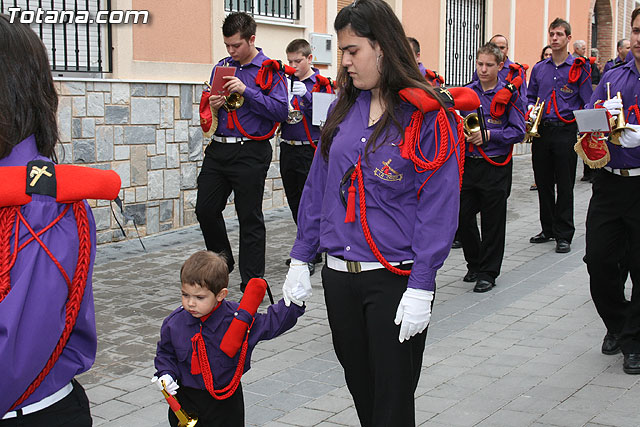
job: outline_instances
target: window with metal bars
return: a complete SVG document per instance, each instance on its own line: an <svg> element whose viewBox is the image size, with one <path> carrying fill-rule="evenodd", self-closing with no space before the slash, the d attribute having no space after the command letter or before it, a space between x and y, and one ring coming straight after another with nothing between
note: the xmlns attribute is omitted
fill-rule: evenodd
<svg viewBox="0 0 640 427"><path fill-rule="evenodd" d="M446 7L445 42L445 80L448 86L461 86L470 82L475 69L476 51L484 43L485 21L485 0L447 0Z"/></svg>
<svg viewBox="0 0 640 427"><path fill-rule="evenodd" d="M255 16L275 18L290 20L300 20L301 0L225 0L225 11L230 12L246 12Z"/></svg>
<svg viewBox="0 0 640 427"><path fill-rule="evenodd" d="M47 23L46 19L32 19L30 26L39 36L46 47L53 72L108 73L112 71L112 46L111 25L91 23L99 10L111 11L111 0L0 0L0 12L10 16L10 9L19 8L20 12L12 12L18 16L25 11L38 12L57 11L64 17L64 12L73 12L73 17L88 12L89 22L85 23L70 22L66 17L60 20L65 23Z"/></svg>

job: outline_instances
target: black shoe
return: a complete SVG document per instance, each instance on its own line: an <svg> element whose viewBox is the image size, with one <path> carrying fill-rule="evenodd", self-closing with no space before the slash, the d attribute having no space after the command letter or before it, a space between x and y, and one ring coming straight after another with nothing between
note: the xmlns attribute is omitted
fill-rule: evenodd
<svg viewBox="0 0 640 427"><path fill-rule="evenodd" d="M529 190L532 191L537 191L537 186L538 185L534 184L530 186Z"/></svg>
<svg viewBox="0 0 640 427"><path fill-rule="evenodd" d="M493 283L487 280L481 279L479 279L474 287L473 291L479 293L487 292L488 291L492 289L495 285L495 283Z"/></svg>
<svg viewBox="0 0 640 427"><path fill-rule="evenodd" d="M462 242L458 240L454 240L451 246L452 249L457 249L462 248Z"/></svg>
<svg viewBox="0 0 640 427"><path fill-rule="evenodd" d="M546 235L544 232L540 232L540 233L530 238L530 243L544 243L550 241L555 239L551 236Z"/></svg>
<svg viewBox="0 0 640 427"><path fill-rule="evenodd" d="M307 263L309 271L310 276L312 276L315 272L315 262L310 262L308 263Z"/></svg>
<svg viewBox="0 0 640 427"><path fill-rule="evenodd" d="M581 181L590 181L591 179L588 175L584 175L580 180Z"/></svg>
<svg viewBox="0 0 640 427"><path fill-rule="evenodd" d="M291 260L291 258L289 258L285 261L285 265L290 266Z"/></svg>
<svg viewBox="0 0 640 427"><path fill-rule="evenodd" d="M241 292L244 293L246 289L247 284L245 283L240 283L239 287L240 287Z"/></svg>
<svg viewBox="0 0 640 427"><path fill-rule="evenodd" d="M618 335L607 332L603 340L601 350L603 354L608 355L614 355L620 352L620 346L618 340Z"/></svg>
<svg viewBox="0 0 640 427"><path fill-rule="evenodd" d="M474 272L469 270L466 274L463 279L464 282L470 282L468 283L474 282L476 281L478 276L477 272Z"/></svg>
<svg viewBox="0 0 640 427"><path fill-rule="evenodd" d="M623 368L624 372L628 374L640 374L640 353L632 353L624 355Z"/></svg>
<svg viewBox="0 0 640 427"><path fill-rule="evenodd" d="M558 239L556 243L555 253L566 253L570 252L571 249L570 244L567 240L563 239Z"/></svg>

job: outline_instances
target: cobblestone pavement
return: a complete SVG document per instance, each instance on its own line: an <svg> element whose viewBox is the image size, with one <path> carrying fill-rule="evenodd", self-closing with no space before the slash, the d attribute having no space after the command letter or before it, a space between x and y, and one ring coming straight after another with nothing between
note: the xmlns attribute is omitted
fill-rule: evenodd
<svg viewBox="0 0 640 427"><path fill-rule="evenodd" d="M590 190L589 183L577 181L575 191L576 234L569 254L556 254L553 243L533 245L527 240L539 231L537 194L529 189L532 179L529 154L514 158L514 182L509 204L506 250L502 274L493 290L484 294L472 293L472 285L461 281L466 269L461 250L453 250L438 275L438 290L424 356L422 375L416 393L417 424L425 426L640 426L640 377L622 373L622 355L606 356L599 352L605 329L589 297L587 272L582 260L584 253L584 223ZM136 240L99 246L94 274L94 287L98 333L98 356L92 370L78 377L89 394L95 426L166 427L167 405L150 379L153 373L153 357L162 319L180 303L178 268L190 253L205 247L198 227L189 228L143 239L148 250L144 253ZM314 426L359 425L341 368L333 352L319 274L312 276L314 294L295 328L275 340L260 343L253 354L252 368L243 378L247 426ZM268 241L266 277L278 297L287 268L284 263L295 236L295 226L287 209L266 212ZM239 274L232 272L230 298L239 299ZM233 248L237 248L237 225L228 221Z"/></svg>

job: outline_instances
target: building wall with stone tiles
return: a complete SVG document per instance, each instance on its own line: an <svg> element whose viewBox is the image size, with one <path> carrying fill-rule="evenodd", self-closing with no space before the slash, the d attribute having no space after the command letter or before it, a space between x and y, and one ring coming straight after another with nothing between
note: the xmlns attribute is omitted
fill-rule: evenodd
<svg viewBox="0 0 640 427"><path fill-rule="evenodd" d="M152 82L57 78L55 84L60 96L58 114L60 141L58 156L61 163L72 163L116 171L122 179L120 197L124 203L125 214L134 218L140 236L148 235L198 223L194 212L197 190L197 179L203 158L204 141L199 124L199 105L201 85L188 82ZM108 201L91 201L97 227L99 243L124 239L112 212ZM264 209L283 206L285 199L277 161L279 153L275 146L275 141L271 141L275 153L266 180L263 205ZM132 221L123 222L123 216L116 212L117 220L123 225L129 239L137 236ZM232 196L224 212L226 217L235 215Z"/></svg>

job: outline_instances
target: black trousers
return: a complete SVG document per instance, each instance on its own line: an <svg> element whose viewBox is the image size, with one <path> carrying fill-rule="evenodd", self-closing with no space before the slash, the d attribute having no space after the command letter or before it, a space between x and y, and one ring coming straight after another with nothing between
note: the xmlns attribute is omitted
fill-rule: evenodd
<svg viewBox="0 0 640 427"><path fill-rule="evenodd" d="M532 158L535 181L538 189L541 229L546 235L571 242L575 231L573 215L574 208L573 195L576 174L577 156L573 148L577 140L577 129L575 124L559 127L553 127L545 126L543 122L540 128L540 137L535 139L532 144Z"/></svg>
<svg viewBox="0 0 640 427"><path fill-rule="evenodd" d="M4 420L0 419L0 427L7 427L88 427L92 426L92 418L91 418L88 398L83 387L75 380L73 380L73 389L69 395L52 405L39 411L25 415L18 415L17 417Z"/></svg>
<svg viewBox="0 0 640 427"><path fill-rule="evenodd" d="M285 143L281 143L280 148L280 171L285 192L287 199L294 221L297 223L298 210L301 197L309 170L314 157L315 149L310 145L305 145L295 146Z"/></svg>
<svg viewBox="0 0 640 427"><path fill-rule="evenodd" d="M463 246L463 251L468 269L478 273L478 278L494 283L500 272L504 253L506 228L507 200L510 194L512 182L512 161L504 166L494 166L482 158L474 158L466 157L461 194L458 232ZM481 216L481 233L478 229L476 218L478 212ZM499 156L492 160L503 163L507 156Z"/></svg>
<svg viewBox="0 0 640 427"><path fill-rule="evenodd" d="M620 334L619 340L623 353L640 353L640 223L639 219L640 205L640 177L622 177L600 169L596 175L586 220L586 254L585 259L590 277L590 288L593 301L598 312L609 332ZM633 286L631 300L627 301L624 294L624 282L621 278L626 279L626 269L629 269Z"/></svg>
<svg viewBox="0 0 640 427"><path fill-rule="evenodd" d="M235 263L227 234L223 213L229 196L233 190L235 208L238 216L240 240L239 245L239 269L243 284L247 283L251 278L264 276L265 266L266 234L262 209L262 205L265 181L272 155L272 149L269 142L248 141L243 143L230 144L213 142L207 147L201 171L198 177L198 192L195 212L202 231L207 249L216 252L223 252L228 259L229 272L233 269Z"/></svg>
<svg viewBox="0 0 640 427"><path fill-rule="evenodd" d="M408 277L396 275L383 268L355 274L332 270L325 266L322 271L322 277L329 322L335 352L344 370L347 386L353 398L360 422L363 427L378 426L415 426L415 415L414 394L419 378L427 330L406 341L399 343L399 327L394 322L397 307L407 284Z"/></svg>
<svg viewBox="0 0 640 427"><path fill-rule="evenodd" d="M176 397L182 408L186 411L189 416L198 418L197 427L244 427L244 404L242 386L240 383L233 395L226 399L222 400L217 400L211 396L207 390L198 389L182 386L177 391ZM178 419L174 412L169 408L168 412L169 424L173 427L178 426Z"/></svg>

